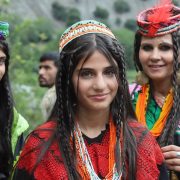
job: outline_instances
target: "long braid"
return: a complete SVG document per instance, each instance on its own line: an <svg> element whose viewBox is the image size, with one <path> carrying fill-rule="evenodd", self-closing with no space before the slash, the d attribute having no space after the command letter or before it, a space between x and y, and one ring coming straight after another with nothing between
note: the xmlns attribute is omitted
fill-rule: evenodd
<svg viewBox="0 0 180 180"><path fill-rule="evenodd" d="M120 101L120 106L122 110L121 109L122 113L123 122L124 129L123 127L124 133L123 131L124 142L123 147L124 145L124 150L123 152L128 154L129 160L129 164L131 164L129 167L128 173L129 175L129 179L133 180L135 177L136 171L136 167L135 163L136 161L135 156L136 158L136 153L135 149L133 150L135 144L135 138L132 138L132 142L130 141L129 140L130 136L134 137L133 134L132 130L129 128L127 120L128 119L127 114L129 114L128 109L128 103L130 102L126 102L126 99L128 99L128 94L129 96L128 89L128 84L126 78L126 65L125 61L124 52L122 48L118 45L117 47L119 55L120 58L121 56L121 62L122 66L120 72L121 72L120 77L122 78L121 80L122 86L123 88L121 93L122 99L121 103ZM124 161L126 160L125 158L125 154L122 156L124 157ZM130 157L134 157L134 159L132 158ZM126 91L126 95L125 93Z"/></svg>
<svg viewBox="0 0 180 180"><path fill-rule="evenodd" d="M10 86L8 74L9 58L10 60L9 49L8 45L5 41L1 41L0 44L0 49L6 54L5 69L5 73L0 83L0 103L1 101L0 108L0 140L1 138L0 145L0 160L1 164L0 167L0 171L8 176L11 169L13 165L13 155L11 141L11 134L13 118L13 99Z"/></svg>
<svg viewBox="0 0 180 180"><path fill-rule="evenodd" d="M120 71L118 72L120 73L119 76L122 79L120 80L122 85L120 85L121 87L120 97L119 110L118 115L119 113L118 121L119 123L117 125L117 130L116 132L118 137L118 132L120 132L121 124L122 121L123 123L123 137L126 137L125 133L124 128L126 125L125 126L125 122L127 118L127 117L125 113L125 103L122 102L125 102L125 97L123 92L127 92L126 89L126 82L125 77L124 77L126 73L126 72L125 68L126 69L124 56L124 52L123 52L121 47L118 45L116 45L117 51L117 57L118 55L121 59L121 64L122 66ZM125 160L126 160L125 156L126 150L125 140L124 138L123 145L124 149L122 151L122 159L123 163L122 161L123 169L123 175L125 178L127 173L128 174L125 169Z"/></svg>
<svg viewBox="0 0 180 180"><path fill-rule="evenodd" d="M68 86L67 86L66 82L63 82L64 79L66 79L66 73L64 70L63 64L61 63L60 62L60 67L57 76L58 77L56 81L57 87L57 100L58 104L57 105L58 109L58 113L57 132L57 136L59 140L60 149L64 160L66 162L64 162L69 175L69 179L76 179L77 176L76 173L74 162L74 157L73 157L71 148L69 142L70 141L71 129L68 128L69 125L70 127L69 117L66 117L64 105L66 104L68 107L67 101L68 101L66 92L64 92L63 89L67 89L65 90L67 91Z"/></svg>
<svg viewBox="0 0 180 180"><path fill-rule="evenodd" d="M173 101L173 106L169 115L167 121L166 125L162 134L158 140L161 146L168 145L168 144L172 144L173 142L174 133L176 129L177 125L179 121L180 115L179 111L180 101L180 90L179 86L177 82L177 78L178 64L179 64L178 59L179 52L177 36L177 32L175 32L172 34L173 48L173 52L174 58L173 69L172 84L174 94Z"/></svg>
<svg viewBox="0 0 180 180"><path fill-rule="evenodd" d="M125 178L129 173L129 179L133 180L135 178L136 170L136 164L135 166L136 158L135 160L136 154L135 139L132 131L129 127L127 121L127 114L129 114L128 109L128 103L130 103L131 102L126 102L128 95L130 99L130 97L128 91L128 83L126 79L126 66L124 52L123 48L120 46L116 40L114 40L114 46L110 46L111 48L110 52L113 52L112 56L113 55L115 59L119 59L118 63L119 71L119 78L120 87L118 90L118 97L119 99L117 100L118 104L118 114L116 118L115 117L116 123L116 132L117 140L121 139L120 138L121 129L121 125L123 125L123 143L122 148L123 146L122 153L123 177ZM129 168L128 173L125 168L125 164L126 158L127 154L129 158ZM118 152L119 151L118 146L119 146L117 143L116 148L116 152ZM116 153L118 157L116 157L117 159L118 160L119 155ZM117 161L118 164L121 160ZM132 142L129 140L132 139ZM122 122L123 124L120 123ZM130 158L133 157L135 158Z"/></svg>

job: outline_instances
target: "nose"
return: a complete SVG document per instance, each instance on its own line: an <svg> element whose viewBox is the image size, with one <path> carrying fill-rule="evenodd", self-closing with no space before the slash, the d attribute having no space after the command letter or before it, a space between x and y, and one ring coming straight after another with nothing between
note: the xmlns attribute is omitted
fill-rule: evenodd
<svg viewBox="0 0 180 180"><path fill-rule="evenodd" d="M39 71L39 75L43 75L44 73L44 68L40 68Z"/></svg>
<svg viewBox="0 0 180 180"><path fill-rule="evenodd" d="M153 49L153 50L151 54L151 57L150 57L152 61L157 61L161 59L161 55L159 50L157 48Z"/></svg>
<svg viewBox="0 0 180 180"><path fill-rule="evenodd" d="M93 88L97 91L103 91L106 86L106 82L105 79L102 74L100 75L98 75L94 80L93 84Z"/></svg>

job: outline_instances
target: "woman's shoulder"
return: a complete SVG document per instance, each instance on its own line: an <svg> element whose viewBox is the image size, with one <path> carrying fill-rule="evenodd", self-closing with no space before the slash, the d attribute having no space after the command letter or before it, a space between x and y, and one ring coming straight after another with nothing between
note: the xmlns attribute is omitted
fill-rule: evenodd
<svg viewBox="0 0 180 180"><path fill-rule="evenodd" d="M18 162L16 168L16 173L17 177L19 177L22 170L26 171L29 175L36 166L36 170L35 170L32 175L36 178L33 179L61 179L59 178L57 177L63 177L62 179L67 179L67 174L64 166L63 163L62 157L59 149L58 142L54 137L56 137L52 135L55 135L56 122L52 121L49 121L39 126L31 133L30 134L24 146ZM53 174L49 173L52 169L55 170Z"/></svg>
<svg viewBox="0 0 180 180"><path fill-rule="evenodd" d="M157 143L156 139L155 139L147 128L136 120L132 119L131 118L128 122L128 124L131 128L136 138L137 144L141 144L141 143L146 141L146 142L148 141L157 146L158 146L158 150L159 149L159 145Z"/></svg>
<svg viewBox="0 0 180 180"><path fill-rule="evenodd" d="M138 122L134 120L133 120L129 122L129 126L131 127L134 134L136 138L137 148L137 174L139 178L139 179L143 179L144 176L148 177L146 178L149 179L157 179L160 173L158 167L162 165L164 160L164 158L160 148L156 140L151 134L147 128L142 125Z"/></svg>
<svg viewBox="0 0 180 180"><path fill-rule="evenodd" d="M34 138L41 140L46 140L55 132L57 123L54 121L49 121L47 122L46 122L40 125L34 130L31 132L28 138L28 140Z"/></svg>
<svg viewBox="0 0 180 180"><path fill-rule="evenodd" d="M152 155L156 156L158 153L159 157L160 163L162 159L163 161L163 155L162 155L160 147L157 142L155 138L156 137L153 137L149 130L144 126L135 120L131 120L129 123L130 128L131 127L134 134L136 138L137 146L137 148L140 152L142 149L142 151L147 153L148 152Z"/></svg>
<svg viewBox="0 0 180 180"><path fill-rule="evenodd" d="M28 160L31 157L35 158L34 159L38 157L37 155L41 152L42 149L44 144L52 137L55 131L54 128L56 127L56 123L52 121L44 123L43 124L39 126L34 130L30 133L26 139L25 143L20 156L20 162L25 156Z"/></svg>

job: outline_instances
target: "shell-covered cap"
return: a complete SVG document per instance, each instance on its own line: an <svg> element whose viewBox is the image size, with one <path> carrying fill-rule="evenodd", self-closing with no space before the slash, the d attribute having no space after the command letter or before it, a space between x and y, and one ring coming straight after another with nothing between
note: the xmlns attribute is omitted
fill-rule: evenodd
<svg viewBox="0 0 180 180"><path fill-rule="evenodd" d="M91 33L101 33L110 36L110 37L115 39L115 37L111 30L104 24L94 20L83 20L85 21L80 21L74 24L67 29L65 31L62 35L60 39L59 46L59 51L61 52L64 47L70 42L74 39L83 35Z"/></svg>

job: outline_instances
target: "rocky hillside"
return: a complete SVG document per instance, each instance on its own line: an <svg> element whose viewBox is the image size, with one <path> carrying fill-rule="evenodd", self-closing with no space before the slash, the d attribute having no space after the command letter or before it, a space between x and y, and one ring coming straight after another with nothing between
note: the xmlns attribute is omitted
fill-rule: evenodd
<svg viewBox="0 0 180 180"><path fill-rule="evenodd" d="M122 23L127 19L131 18L129 19L135 18L140 11L145 8L150 7L157 1L155 0L124 0L130 4L131 10L130 12L119 15L118 14L114 12L113 5L115 1L116 0L11 0L9 5L8 8L8 12L11 13L15 13L23 18L34 19L41 17L49 19L51 21L53 21L56 26L58 26L62 25L62 23L58 22L53 18L52 13L52 6L51 8L52 3L56 1L57 2L62 5L66 7L75 7L80 10L82 18L83 19L89 19L93 18L93 12L97 6L104 8L108 11L110 15L108 20L110 24L114 26L116 20L118 16L120 18Z"/></svg>

